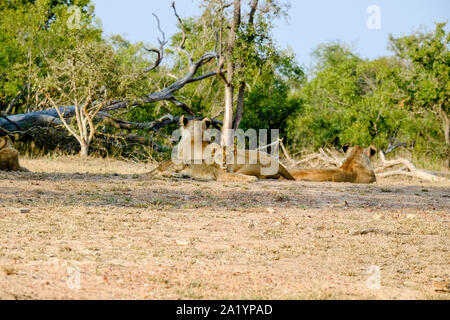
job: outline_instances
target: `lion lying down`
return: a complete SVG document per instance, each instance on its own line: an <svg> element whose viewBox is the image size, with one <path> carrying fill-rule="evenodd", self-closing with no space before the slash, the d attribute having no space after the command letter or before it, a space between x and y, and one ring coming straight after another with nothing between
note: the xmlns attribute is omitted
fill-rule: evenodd
<svg viewBox="0 0 450 320"><path fill-rule="evenodd" d="M208 164L204 163L200 164L176 164L171 160L162 163L149 174L153 176L164 177L173 177L188 178L200 180L215 180L221 182L253 182L257 180L257 177L228 172L217 164Z"/></svg>
<svg viewBox="0 0 450 320"><path fill-rule="evenodd" d="M286 168L277 159L266 153L253 150L244 150L241 153L234 149L226 151L217 144L209 142L206 132L212 124L211 120L207 118L203 120L189 120L183 117L181 117L180 122L182 137L178 146L177 159L164 162L151 172L149 175L167 177L171 176L180 177L186 177L195 179L237 182L251 182L260 179L277 179L281 177L290 180L295 180ZM225 167L219 165L225 157L227 159Z"/></svg>
<svg viewBox="0 0 450 320"><path fill-rule="evenodd" d="M337 169L309 169L293 168L289 170L293 177L297 180L323 182L329 181L332 182L370 183L376 182L376 177L372 166L371 159L377 152L376 148L373 146L365 149L359 146L357 146L350 148L346 146L344 148L344 152L346 152L346 159L341 167Z"/></svg>
<svg viewBox="0 0 450 320"><path fill-rule="evenodd" d="M7 171L21 171L28 172L29 170L20 166L19 163L19 155L18 150L14 149L12 141L10 137L6 136L4 137L0 137L0 170Z"/></svg>

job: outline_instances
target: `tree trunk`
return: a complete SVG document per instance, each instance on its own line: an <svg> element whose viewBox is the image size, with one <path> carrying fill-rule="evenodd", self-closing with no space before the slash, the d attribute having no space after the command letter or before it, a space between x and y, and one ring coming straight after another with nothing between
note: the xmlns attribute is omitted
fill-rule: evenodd
<svg viewBox="0 0 450 320"><path fill-rule="evenodd" d="M242 118L244 106L245 90L245 84L243 81L240 85L238 94L236 112L235 117L233 123L233 130L236 131L239 127Z"/></svg>
<svg viewBox="0 0 450 320"><path fill-rule="evenodd" d="M443 124L445 139L446 144L450 147L450 120L444 110L443 112Z"/></svg>
<svg viewBox="0 0 450 320"><path fill-rule="evenodd" d="M80 153L80 157L84 158L88 157L89 153L89 144L85 142L81 142L83 143L80 143L81 148Z"/></svg>
<svg viewBox="0 0 450 320"><path fill-rule="evenodd" d="M447 147L448 156L447 157L447 166L450 167L450 120L445 110L440 106L438 111L442 119L443 129L445 138L445 142Z"/></svg>
<svg viewBox="0 0 450 320"><path fill-rule="evenodd" d="M233 85L225 84L225 107L224 120L222 130L222 146L231 146L233 143L233 132L232 128L233 120L233 107L234 93L234 89Z"/></svg>
<svg viewBox="0 0 450 320"><path fill-rule="evenodd" d="M233 60L233 53L235 45L236 37L237 32L239 28L241 20L241 0L234 0L234 11L231 29L228 36L227 51L227 71L225 89L225 104L224 121L222 131L222 146L231 146L233 143L233 117L234 95L234 87L233 82L235 67Z"/></svg>

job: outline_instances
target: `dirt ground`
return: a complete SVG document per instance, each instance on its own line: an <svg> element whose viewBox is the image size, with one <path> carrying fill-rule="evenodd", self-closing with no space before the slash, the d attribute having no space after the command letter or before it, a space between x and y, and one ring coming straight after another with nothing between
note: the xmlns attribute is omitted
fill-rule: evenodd
<svg viewBox="0 0 450 320"><path fill-rule="evenodd" d="M245 184L189 181L185 180L152 180L146 174L152 166L100 159L57 158L53 159L23 160L21 164L35 173L14 173L0 172L0 299L450 299L450 293L437 291L443 283L450 280L450 184L387 180L370 185L267 181Z"/></svg>

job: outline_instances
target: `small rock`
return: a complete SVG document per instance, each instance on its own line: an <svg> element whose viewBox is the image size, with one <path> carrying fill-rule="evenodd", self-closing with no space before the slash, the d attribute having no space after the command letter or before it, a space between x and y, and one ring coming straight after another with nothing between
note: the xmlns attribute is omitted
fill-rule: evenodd
<svg viewBox="0 0 450 320"><path fill-rule="evenodd" d="M21 209L17 209L18 213L24 214L29 213L30 213L31 210L26 208L19 208Z"/></svg>
<svg viewBox="0 0 450 320"><path fill-rule="evenodd" d="M184 241L176 240L176 242L178 245L185 246L189 245L189 241Z"/></svg>
<svg viewBox="0 0 450 320"><path fill-rule="evenodd" d="M412 272L412 271L408 269L403 269L405 270L401 269L396 271L399 273L403 274L407 274Z"/></svg>
<svg viewBox="0 0 450 320"><path fill-rule="evenodd" d="M412 214L409 214L405 217L408 219L412 220L416 219L416 215Z"/></svg>
<svg viewBox="0 0 450 320"><path fill-rule="evenodd" d="M437 282L443 282L446 280L443 278L436 277L429 280L432 280L430 281Z"/></svg>

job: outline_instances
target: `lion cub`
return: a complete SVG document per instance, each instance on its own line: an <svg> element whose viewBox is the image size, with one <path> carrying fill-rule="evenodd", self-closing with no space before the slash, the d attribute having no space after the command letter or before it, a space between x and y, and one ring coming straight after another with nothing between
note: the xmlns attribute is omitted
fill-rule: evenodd
<svg viewBox="0 0 450 320"><path fill-rule="evenodd" d="M344 151L347 154L346 159L341 167L337 169L304 169L294 168L289 170L293 177L297 180L324 182L328 181L337 182L366 183L368 184L376 182L376 178L372 164L371 159L377 152L376 148L372 146L365 149L359 146L352 147L344 146Z"/></svg>
<svg viewBox="0 0 450 320"><path fill-rule="evenodd" d="M8 135L4 137L0 137L0 170L9 171L18 171L29 172L29 170L20 166L19 163L19 155L18 150L14 149L12 141Z"/></svg>

